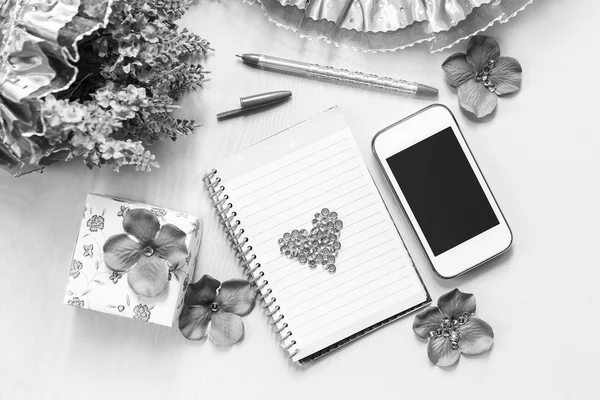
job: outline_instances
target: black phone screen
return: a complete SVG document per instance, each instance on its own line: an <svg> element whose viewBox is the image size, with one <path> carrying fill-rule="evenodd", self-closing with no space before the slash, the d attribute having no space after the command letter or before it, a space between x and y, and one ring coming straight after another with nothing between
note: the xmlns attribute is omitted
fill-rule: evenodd
<svg viewBox="0 0 600 400"><path fill-rule="evenodd" d="M472 168L451 127L449 127L433 135L390 157L386 160L414 215L434 255L437 256L500 224Z"/></svg>

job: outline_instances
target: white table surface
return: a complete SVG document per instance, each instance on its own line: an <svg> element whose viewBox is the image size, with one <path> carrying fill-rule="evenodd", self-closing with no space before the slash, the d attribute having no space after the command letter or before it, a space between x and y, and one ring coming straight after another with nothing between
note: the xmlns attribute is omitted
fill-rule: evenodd
<svg viewBox="0 0 600 400"><path fill-rule="evenodd" d="M598 315L600 270L598 262L600 131L597 126L600 57L596 38L600 2L540 0L510 23L488 30L500 43L503 54L518 58L524 69L523 87L518 95L500 99L496 114L482 122L473 120L460 111L456 94L445 82L440 65L451 52L465 50L465 44L442 54L430 55L423 46L395 53L367 54L307 40L267 22L259 9L233 1L203 1L185 16L184 25L209 38L216 50L204 63L213 74L205 89L185 98L182 114L205 122L195 135L155 147L162 168L149 173L90 171L78 162L50 167L45 172L16 179L0 173L0 399L281 399L444 398L591 398L597 396L600 319ZM425 344L412 333L412 314L312 364L300 367L288 362L259 307L244 319L246 338L230 349L220 349L207 341L189 342L176 330L62 305L73 248L86 193L110 194L196 214L206 221L198 277L206 272L221 280L242 276L214 217L199 179L216 161L337 103L340 107L395 218L419 270L434 299L454 287L476 294L478 315L492 325L497 339L491 351L480 357L462 358L457 366L445 371L429 363ZM370 151L371 138L377 131L423 107L431 102L256 70L243 66L233 55L240 52L259 52L407 78L441 88L439 101L451 107L516 237L511 252L460 278L446 281L434 276L397 205L393 203ZM238 96L279 89L293 90L293 100L266 112L218 123L214 114L236 106Z"/></svg>

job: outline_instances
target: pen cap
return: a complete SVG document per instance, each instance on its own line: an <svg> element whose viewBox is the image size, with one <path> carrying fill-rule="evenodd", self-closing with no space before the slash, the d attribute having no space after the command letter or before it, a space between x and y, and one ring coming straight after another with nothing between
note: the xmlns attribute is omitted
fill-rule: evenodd
<svg viewBox="0 0 600 400"><path fill-rule="evenodd" d="M291 96L292 93L289 91L276 91L274 92L270 92L248 96L242 97L240 99L240 104L243 109L259 107L265 105L283 100Z"/></svg>

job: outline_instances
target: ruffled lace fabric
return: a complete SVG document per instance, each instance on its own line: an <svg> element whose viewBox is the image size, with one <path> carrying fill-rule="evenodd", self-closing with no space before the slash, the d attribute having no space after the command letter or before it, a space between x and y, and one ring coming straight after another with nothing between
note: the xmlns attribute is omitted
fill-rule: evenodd
<svg viewBox="0 0 600 400"><path fill-rule="evenodd" d="M393 51L409 47L421 42L430 42L430 52L436 52L449 48L457 43L485 30L497 22L504 23L531 4L534 0L241 0L248 3L259 3L268 19L279 26L295 31L302 37L322 40L358 50L369 51Z"/></svg>
<svg viewBox="0 0 600 400"><path fill-rule="evenodd" d="M37 168L34 164L44 155L35 137L43 135L44 129L42 120L40 99L48 94L61 91L69 87L76 78L78 70L72 63L78 61L77 43L86 35L107 24L113 0L0 0L0 116L2 120L0 127L0 166L17 175Z"/></svg>
<svg viewBox="0 0 600 400"><path fill-rule="evenodd" d="M386 32L401 29L415 22L428 21L433 31L437 32L449 29L454 25L465 18L473 9L493 0L430 0L426 2L422 0L360 0L344 1L322 0L275 0L283 6L292 5L304 10L306 16L314 20L324 19L331 22L344 29L353 29L360 32Z"/></svg>

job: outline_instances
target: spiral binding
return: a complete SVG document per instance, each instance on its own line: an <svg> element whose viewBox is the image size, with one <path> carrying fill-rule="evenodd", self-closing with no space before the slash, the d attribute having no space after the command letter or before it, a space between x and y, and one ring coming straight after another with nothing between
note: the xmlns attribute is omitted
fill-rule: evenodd
<svg viewBox="0 0 600 400"><path fill-rule="evenodd" d="M243 228L238 229L241 224L239 220L235 220L237 213L233 210L233 203L227 203L229 197L225 192L225 186L221 185L221 178L217 176L217 170L213 169L202 178L204 182L215 207L217 215L219 215L222 224L243 267L250 283L255 286L257 291L261 293L260 297L264 303L262 307L265 309L276 306L266 315L274 320L270 324L275 326L285 318L280 312L280 306L276 304L276 297L269 297L272 293L272 289L263 290L268 286L268 280L264 279L264 272L259 270L258 275L254 273L261 267L260 263L256 262L256 254L250 254L252 250L252 246L248 244L248 237L242 237L244 232ZM275 332L281 335L280 343L292 337L292 330L287 330L288 324L284 322ZM290 359L296 356L301 351L298 349L291 349L297 344L295 340L291 340L284 348L288 353Z"/></svg>

